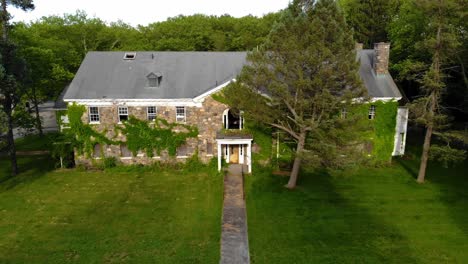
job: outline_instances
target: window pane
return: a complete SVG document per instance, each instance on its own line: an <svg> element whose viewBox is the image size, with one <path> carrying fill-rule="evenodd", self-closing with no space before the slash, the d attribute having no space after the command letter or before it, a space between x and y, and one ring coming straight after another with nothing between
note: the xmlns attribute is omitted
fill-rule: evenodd
<svg viewBox="0 0 468 264"><path fill-rule="evenodd" d="M131 152L128 148L127 145L123 144L121 146L120 144L121 156L122 157L132 157L132 153Z"/></svg>
<svg viewBox="0 0 468 264"><path fill-rule="evenodd" d="M158 79L155 77L152 77L148 78L149 87L158 87Z"/></svg>
<svg viewBox="0 0 468 264"><path fill-rule="evenodd" d="M101 145L99 144L95 144L94 146L93 157L97 158L101 157Z"/></svg>
<svg viewBox="0 0 468 264"><path fill-rule="evenodd" d="M183 146L179 146L177 149L177 156L187 156L188 154L188 149L187 145L181 145Z"/></svg>

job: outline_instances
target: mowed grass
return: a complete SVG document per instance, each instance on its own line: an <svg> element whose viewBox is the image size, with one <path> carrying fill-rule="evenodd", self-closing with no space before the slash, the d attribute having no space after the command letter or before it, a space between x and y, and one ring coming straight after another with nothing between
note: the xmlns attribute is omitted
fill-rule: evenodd
<svg viewBox="0 0 468 264"><path fill-rule="evenodd" d="M14 178L8 178L7 160L0 160L0 201L0 263L215 263L219 261L222 197L222 177L213 170L206 168L193 171L166 169L162 172L155 168L119 168L103 171L52 170L48 156L39 157L20 157L20 168L31 167Z"/></svg>
<svg viewBox="0 0 468 264"><path fill-rule="evenodd" d="M450 169L446 169L437 164L430 164L427 175L427 183L420 185L415 182L419 164L417 156L411 154L405 158L395 160L393 165L389 167L369 169L358 168L354 170L330 174L319 172L302 173L297 190L290 191L284 188L288 178L274 175L266 171L254 170L253 175L246 178L246 193L248 216L249 244L252 263L458 263L468 263L468 163L463 164Z"/></svg>

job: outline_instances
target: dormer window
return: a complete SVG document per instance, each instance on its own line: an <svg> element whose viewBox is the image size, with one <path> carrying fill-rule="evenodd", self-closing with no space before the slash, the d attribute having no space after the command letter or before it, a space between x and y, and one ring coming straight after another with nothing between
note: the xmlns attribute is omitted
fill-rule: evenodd
<svg viewBox="0 0 468 264"><path fill-rule="evenodd" d="M148 87L159 87L162 81L162 74L160 73L151 73L147 76L148 82Z"/></svg>
<svg viewBox="0 0 468 264"><path fill-rule="evenodd" d="M136 53L134 52L130 53L125 53L124 58L124 60L134 60L136 56Z"/></svg>

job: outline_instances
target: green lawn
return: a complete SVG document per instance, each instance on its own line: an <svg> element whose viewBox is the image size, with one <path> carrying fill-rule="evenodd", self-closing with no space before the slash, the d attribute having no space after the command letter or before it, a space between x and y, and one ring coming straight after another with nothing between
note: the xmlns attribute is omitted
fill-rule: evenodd
<svg viewBox="0 0 468 264"><path fill-rule="evenodd" d="M395 161L391 167L371 169L360 169L329 175L325 173L308 173L301 175L299 186L296 190L290 191L284 188L288 178L273 175L266 171L258 171L247 178L246 185L250 254L253 263L468 263L468 163L449 169L433 164L429 166L426 184L420 185L414 181L419 164L417 158L406 157Z"/></svg>
<svg viewBox="0 0 468 264"><path fill-rule="evenodd" d="M81 172L76 170L52 171L48 156L20 157L20 168L35 168L24 172L17 177L8 179L8 164L3 157L0 163L0 263L197 263L216 263L219 259L219 247L222 200L222 178L210 169L201 169L197 171L188 171L169 169L159 172L157 168L135 169L116 168L108 171L87 171Z"/></svg>
<svg viewBox="0 0 468 264"><path fill-rule="evenodd" d="M51 133L47 133L43 135L45 136L40 136L35 134L26 136L15 140L15 146L17 151L25 151L46 150L50 150L52 144L55 140L55 139L58 135L58 133L53 132Z"/></svg>

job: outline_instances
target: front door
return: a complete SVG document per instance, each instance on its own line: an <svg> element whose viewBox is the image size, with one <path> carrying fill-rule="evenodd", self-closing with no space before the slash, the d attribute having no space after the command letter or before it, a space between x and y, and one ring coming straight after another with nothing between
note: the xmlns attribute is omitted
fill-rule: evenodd
<svg viewBox="0 0 468 264"><path fill-rule="evenodd" d="M229 163L233 163L235 164L239 163L239 145L231 145L229 146L230 150L230 158Z"/></svg>

